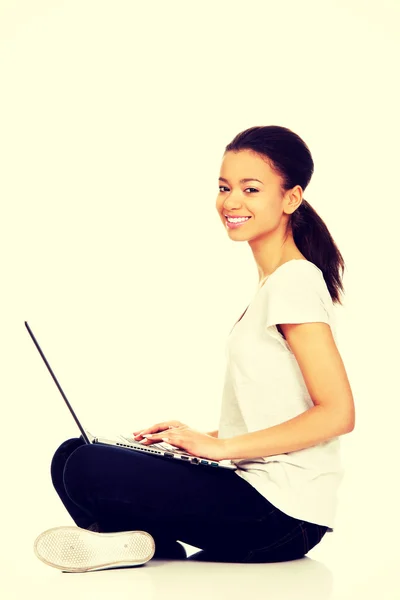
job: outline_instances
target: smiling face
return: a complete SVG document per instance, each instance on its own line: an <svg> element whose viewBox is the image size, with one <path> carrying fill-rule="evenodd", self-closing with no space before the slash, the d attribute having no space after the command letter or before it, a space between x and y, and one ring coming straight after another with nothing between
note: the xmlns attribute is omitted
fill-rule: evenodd
<svg viewBox="0 0 400 600"><path fill-rule="evenodd" d="M224 224L226 229L232 238L250 242L262 236L269 235L280 230L284 233L289 216L297 208L301 201L301 187L297 186L289 193L283 194L280 187L281 179L271 168L263 158L250 150L244 150L237 152L228 151L224 156L221 166L219 183L220 189L216 203L216 207ZM224 214L237 217L251 217L239 226L230 228Z"/></svg>
<svg viewBox="0 0 400 600"><path fill-rule="evenodd" d="M229 151L225 154L221 165L219 183L220 189L216 203L216 207L224 226L232 240L248 242L256 261L260 282L282 264L291 259L305 258L296 245L291 228L287 227L290 216L302 202L302 188L298 185L284 193L281 187L281 179L261 156L249 150L242 150L238 152ZM237 217L250 217L242 225L229 226L225 214Z"/></svg>

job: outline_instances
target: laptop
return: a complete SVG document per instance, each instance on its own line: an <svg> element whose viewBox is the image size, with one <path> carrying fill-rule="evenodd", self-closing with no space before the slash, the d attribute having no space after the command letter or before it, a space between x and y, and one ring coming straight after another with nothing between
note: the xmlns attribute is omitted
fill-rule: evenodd
<svg viewBox="0 0 400 600"><path fill-rule="evenodd" d="M81 433L83 440L86 444L98 444L121 447L136 452L145 452L164 459L169 459L182 461L194 465L201 465L207 467L220 468L236 470L237 466L230 460L226 459L218 461L192 455L170 444L164 442L160 443L154 443L149 446L145 446L141 443L128 435L120 435L105 437L97 437L91 434L87 429L83 428L49 364L34 335L27 321L25 321L25 325L33 341L63 398Z"/></svg>

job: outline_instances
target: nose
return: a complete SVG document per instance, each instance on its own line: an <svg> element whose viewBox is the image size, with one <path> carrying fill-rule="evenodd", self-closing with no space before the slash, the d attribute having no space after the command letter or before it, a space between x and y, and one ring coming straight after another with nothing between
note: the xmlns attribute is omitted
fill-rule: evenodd
<svg viewBox="0 0 400 600"><path fill-rule="evenodd" d="M235 201L235 197L236 195L234 191L231 191L224 199L224 204L223 202L224 209L228 211L232 210L239 209L244 206L243 205L243 197L239 197L237 201ZM238 194L239 196L241 192L239 190Z"/></svg>
<svg viewBox="0 0 400 600"><path fill-rule="evenodd" d="M241 199L239 199L235 201L235 199L234 195L230 194L229 197L224 198L223 206L228 210L239 208L244 205Z"/></svg>
<svg viewBox="0 0 400 600"><path fill-rule="evenodd" d="M230 205L224 205L223 210L225 212L236 212L242 208L242 206L241 204L237 205L232 205L228 204Z"/></svg>

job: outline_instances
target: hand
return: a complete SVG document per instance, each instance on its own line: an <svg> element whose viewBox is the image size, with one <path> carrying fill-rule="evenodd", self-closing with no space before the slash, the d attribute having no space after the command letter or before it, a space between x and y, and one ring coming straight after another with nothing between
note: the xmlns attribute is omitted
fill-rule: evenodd
<svg viewBox="0 0 400 600"><path fill-rule="evenodd" d="M158 432L168 431L170 429L178 427L188 427L187 425L177 420L172 420L170 421L162 422L154 425L148 428L142 430L138 430L133 432L136 441L140 441L145 437L144 434L152 434ZM142 443L145 445L147 440Z"/></svg>
<svg viewBox="0 0 400 600"><path fill-rule="evenodd" d="M141 432L149 441L151 443L164 441L185 451L190 454L212 460L220 460L224 459L224 440L207 435L191 428L184 424L171 428L171 423L177 423L176 421L157 424L150 428L158 433L151 434L144 431Z"/></svg>

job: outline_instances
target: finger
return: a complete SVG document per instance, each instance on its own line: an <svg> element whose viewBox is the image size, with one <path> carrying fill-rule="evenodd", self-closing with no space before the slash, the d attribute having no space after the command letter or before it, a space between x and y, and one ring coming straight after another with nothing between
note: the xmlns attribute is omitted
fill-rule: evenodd
<svg viewBox="0 0 400 600"><path fill-rule="evenodd" d="M149 433L153 433L155 432L162 431L176 427L179 423L176 421L166 421L168 422L163 422L156 425L151 428L154 431L149 431Z"/></svg>
<svg viewBox="0 0 400 600"><path fill-rule="evenodd" d="M150 436L154 435L158 435L157 434L153 434L143 433L143 435L138 435L134 436L134 440L142 443L143 442L149 439L154 439ZM148 437L149 436L151 437Z"/></svg>
<svg viewBox="0 0 400 600"><path fill-rule="evenodd" d="M160 437L166 435L172 434L176 432L178 428L175 428L171 426L166 429L155 432L143 432L143 436L156 437Z"/></svg>
<svg viewBox="0 0 400 600"><path fill-rule="evenodd" d="M148 434L143 435L145 439L150 441L157 442L161 441L165 436L165 433L163 432L160 433Z"/></svg>
<svg viewBox="0 0 400 600"><path fill-rule="evenodd" d="M152 438L151 434L147 434L140 443L142 445L148 445L152 443L159 442L161 441L161 437L157 436L157 434L153 434L155 436L153 437Z"/></svg>
<svg viewBox="0 0 400 600"><path fill-rule="evenodd" d="M160 444L164 442L170 443L169 440L165 440L165 439L161 437L156 437L158 438L151 438L147 439L147 438L142 442L139 444L143 446L148 446L152 444Z"/></svg>
<svg viewBox="0 0 400 600"><path fill-rule="evenodd" d="M143 434L147 433L151 433L155 431L158 431L156 424L155 426L150 427L139 430L137 432L133 432L133 434L135 437L139 437L139 436L143 437Z"/></svg>
<svg viewBox="0 0 400 600"><path fill-rule="evenodd" d="M165 423L161 423L154 425L151 427L141 430L135 434L135 431L134 433L135 437L143 437L144 434L151 434L160 432L173 428L173 425L168 424L171 422L167 422Z"/></svg>

